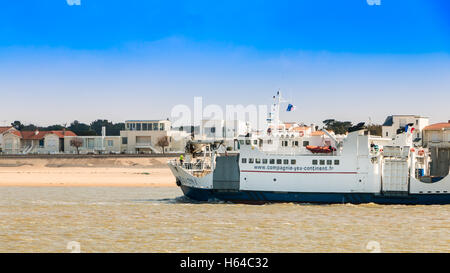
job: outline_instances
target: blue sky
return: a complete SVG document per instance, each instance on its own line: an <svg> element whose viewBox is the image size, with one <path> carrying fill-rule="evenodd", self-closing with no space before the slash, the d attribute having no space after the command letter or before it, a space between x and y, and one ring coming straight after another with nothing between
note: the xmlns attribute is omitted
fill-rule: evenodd
<svg viewBox="0 0 450 273"><path fill-rule="evenodd" d="M297 107L295 112L283 115L283 119L317 123L329 117L356 122L370 118L379 123L389 114L419 114L430 116L436 122L450 119L447 108L450 97L450 2L443 0L382 0L379 6L368 5L366 0L228 1L119 1L81 0L81 5L68 5L65 0L4 1L0 10L0 94L4 102L0 110L0 125L16 119L37 124L65 123L76 119L87 122L97 118L104 118L112 120L167 118L173 105L180 104L192 105L194 96L203 96L205 104L267 104L278 87Z"/></svg>

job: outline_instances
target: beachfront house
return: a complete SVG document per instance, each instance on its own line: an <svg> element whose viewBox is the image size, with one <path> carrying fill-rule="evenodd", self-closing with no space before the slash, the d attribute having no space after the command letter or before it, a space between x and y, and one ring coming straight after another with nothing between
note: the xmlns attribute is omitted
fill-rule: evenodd
<svg viewBox="0 0 450 273"><path fill-rule="evenodd" d="M4 154L52 154L59 153L64 151L64 138L68 136L76 136L73 132L65 130L53 131L41 131L37 130L31 131L23 131L14 130L6 132L3 136L4 148Z"/></svg>
<svg viewBox="0 0 450 273"><path fill-rule="evenodd" d="M172 130L170 120L127 120L125 123L125 130L120 131L121 143L120 151L126 153L162 153L164 148L164 152L183 152L188 138L190 134L184 131L176 130ZM162 147L157 143L163 138L167 139L167 146Z"/></svg>
<svg viewBox="0 0 450 273"><path fill-rule="evenodd" d="M12 126L0 126L0 154L3 153L4 149L4 146L3 135L7 133L7 132L18 131Z"/></svg>
<svg viewBox="0 0 450 273"><path fill-rule="evenodd" d="M393 138L397 135L397 130L404 127L409 124L413 124L414 129L414 136L413 140L416 145L421 146L422 144L422 133L424 128L429 125L429 118L418 115L392 115L387 117L382 127L382 137L389 138Z"/></svg>

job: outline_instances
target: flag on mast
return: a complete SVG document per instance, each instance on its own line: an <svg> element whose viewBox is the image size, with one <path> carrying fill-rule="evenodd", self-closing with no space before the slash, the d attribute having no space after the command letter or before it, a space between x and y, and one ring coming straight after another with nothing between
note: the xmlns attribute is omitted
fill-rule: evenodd
<svg viewBox="0 0 450 273"><path fill-rule="evenodd" d="M286 110L288 112L295 110L296 107L294 106L295 105L289 104Z"/></svg>

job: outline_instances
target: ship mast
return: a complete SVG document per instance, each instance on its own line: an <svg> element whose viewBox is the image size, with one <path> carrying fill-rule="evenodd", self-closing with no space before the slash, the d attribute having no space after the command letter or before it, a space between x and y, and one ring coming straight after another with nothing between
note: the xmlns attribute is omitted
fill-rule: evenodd
<svg viewBox="0 0 450 273"><path fill-rule="evenodd" d="M281 103L286 102L288 100L284 100L281 95L281 93L278 89L276 96L273 96L273 102L271 105L271 111L269 112L267 120L268 128L272 128L273 131L277 132L280 124L281 124L280 117L279 118L280 112L280 107Z"/></svg>

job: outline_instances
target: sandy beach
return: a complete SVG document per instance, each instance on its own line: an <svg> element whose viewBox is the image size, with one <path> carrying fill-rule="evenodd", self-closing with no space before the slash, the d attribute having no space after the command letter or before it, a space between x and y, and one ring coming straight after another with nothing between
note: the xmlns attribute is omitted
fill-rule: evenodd
<svg viewBox="0 0 450 273"><path fill-rule="evenodd" d="M172 158L166 157L151 158L127 157L122 157L118 158L0 158L0 186L117 186L124 187L128 186L133 187L175 187L175 180L165 162Z"/></svg>

